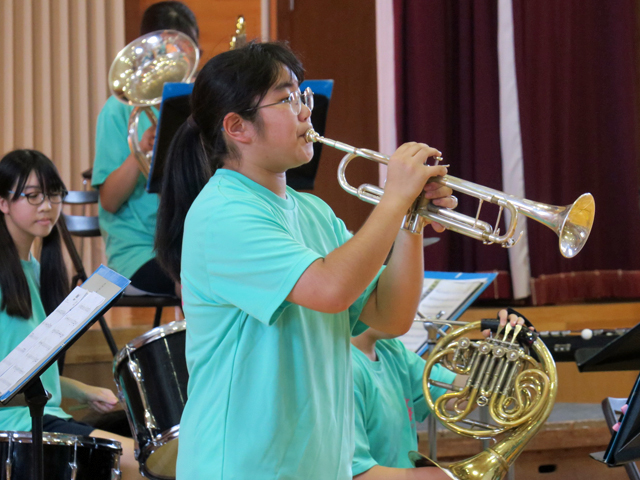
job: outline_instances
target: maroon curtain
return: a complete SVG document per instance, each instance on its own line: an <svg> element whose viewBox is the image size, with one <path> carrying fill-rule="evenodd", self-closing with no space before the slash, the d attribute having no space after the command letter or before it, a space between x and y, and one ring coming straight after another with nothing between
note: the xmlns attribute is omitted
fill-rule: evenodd
<svg viewBox="0 0 640 480"><path fill-rule="evenodd" d="M592 192L596 202L595 223L589 239L582 252L573 259L566 259L557 254L557 239L543 228L529 227L531 268L538 304L589 298L640 296L640 285L635 280L640 261L634 246L640 239L640 213L638 197L636 91L636 9L634 0L535 0L513 0L516 61L522 134L526 193L529 198L556 205L570 204L583 192ZM625 278L618 289L606 288ZM636 288L624 287L626 281ZM603 277L609 278L609 283L603 283Z"/></svg>
<svg viewBox="0 0 640 480"><path fill-rule="evenodd" d="M640 284L634 281L640 273L640 260L634 253L633 243L640 240L640 214L638 190L637 150L635 21L637 17L634 0L513 0L516 60L523 146L526 198L555 205L568 205L584 192L592 192L596 201L596 217L593 231L583 251L573 259L565 259L559 254L557 237L544 226L529 220L529 237L534 304L553 303L599 298L627 298L640 296ZM395 0L396 62L398 141L424 141L442 150L452 174L502 191L499 127L497 36L497 2L493 0ZM472 271L509 270L506 251L496 246L484 246L472 239L447 232L440 243L426 250L427 269ZM474 213L477 202L464 198L459 209L465 213ZM483 218L493 223L494 214Z"/></svg>
<svg viewBox="0 0 640 480"><path fill-rule="evenodd" d="M456 1L446 0L395 0L394 5L395 31L398 143L410 141L425 142L443 151L445 163L450 164L449 174L502 190L502 184L499 127L499 102L497 56L497 13L495 0ZM446 232L440 235L443 240L427 249L425 265L428 270L466 271L508 270L507 251L498 246L483 246L480 242L458 234ZM458 195L460 202L459 211L475 216L478 201ZM483 207L483 219L493 224L497 217L497 209ZM425 235L435 234L427 228Z"/></svg>

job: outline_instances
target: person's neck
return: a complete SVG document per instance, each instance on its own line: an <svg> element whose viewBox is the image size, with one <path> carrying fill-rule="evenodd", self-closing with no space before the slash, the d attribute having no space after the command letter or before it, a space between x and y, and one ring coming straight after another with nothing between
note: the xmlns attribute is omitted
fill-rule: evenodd
<svg viewBox="0 0 640 480"><path fill-rule="evenodd" d="M286 175L284 172L280 173L275 173L254 165L247 162L239 162L229 161L225 163L224 168L238 172L271 191L278 196L285 199L287 198L286 189Z"/></svg>
<svg viewBox="0 0 640 480"><path fill-rule="evenodd" d="M32 236L13 228L13 225L7 222L6 226L9 231L10 235L13 240L21 260L29 261L31 248L33 244L35 237Z"/></svg>
<svg viewBox="0 0 640 480"><path fill-rule="evenodd" d="M369 336L364 333L351 339L351 343L357 348L371 360L376 361L378 360L375 348L376 343L376 339Z"/></svg>

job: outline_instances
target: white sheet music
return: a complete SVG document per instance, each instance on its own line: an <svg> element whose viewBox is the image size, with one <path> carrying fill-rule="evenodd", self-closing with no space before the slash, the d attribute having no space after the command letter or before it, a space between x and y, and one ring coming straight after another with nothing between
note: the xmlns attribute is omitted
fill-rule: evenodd
<svg viewBox="0 0 640 480"><path fill-rule="evenodd" d="M106 299L100 294L88 291L80 287L76 287L59 306L6 357L0 363L0 398L21 383L40 365L47 361L58 350L64 345L67 340L83 327L94 311L102 305Z"/></svg>
<svg viewBox="0 0 640 480"><path fill-rule="evenodd" d="M425 320L437 319L448 320L458 316L459 310L487 283L487 279L443 279L425 278L422 291L421 299L418 309L418 316ZM408 349L415 352L427 341L428 333L421 321L416 321L405 335L398 337Z"/></svg>
<svg viewBox="0 0 640 480"><path fill-rule="evenodd" d="M417 311L427 320L436 319L450 319L455 312L470 298L477 289L482 287L485 282L476 280L425 279L420 303Z"/></svg>

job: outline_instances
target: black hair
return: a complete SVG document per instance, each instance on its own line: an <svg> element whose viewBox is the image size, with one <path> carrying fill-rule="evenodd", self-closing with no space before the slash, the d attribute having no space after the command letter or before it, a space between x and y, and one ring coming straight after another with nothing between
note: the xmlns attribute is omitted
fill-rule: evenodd
<svg viewBox="0 0 640 480"><path fill-rule="evenodd" d="M171 142L165 165L155 240L158 261L175 281L180 281L181 252L185 218L192 203L218 168L222 166L225 160L236 155L227 144L222 130L224 117L231 112L236 112L245 119L258 124L260 118L255 108L277 81L284 67L288 68L300 83L304 80L304 71L301 63L286 44L277 42L267 43L250 43L244 47L219 54L208 61L197 76L191 98L191 118L181 126Z"/></svg>
<svg viewBox="0 0 640 480"><path fill-rule="evenodd" d="M15 150L5 155L0 161L0 196L10 201L18 200L32 171L35 172L41 189L46 194L66 193L66 188L51 160L36 150ZM0 217L0 289L2 296L0 311L6 311L9 315L29 319L32 315L31 297L26 277L21 266L18 250L8 230L3 213ZM67 272L62 253L61 237L56 224L50 234L43 239L41 255L40 293L45 312L48 316L67 295L69 286Z"/></svg>
<svg viewBox="0 0 640 480"><path fill-rule="evenodd" d="M170 29L179 31L189 36L197 45L199 38L199 29L195 15L186 5L178 1L163 1L150 5L143 14L140 27L140 34L143 35L160 30Z"/></svg>

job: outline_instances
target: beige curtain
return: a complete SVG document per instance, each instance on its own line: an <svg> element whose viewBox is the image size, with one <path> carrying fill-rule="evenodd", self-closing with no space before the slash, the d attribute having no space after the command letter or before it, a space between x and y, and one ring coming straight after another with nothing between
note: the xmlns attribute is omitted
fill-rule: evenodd
<svg viewBox="0 0 640 480"><path fill-rule="evenodd" d="M93 165L95 127L98 114L108 96L107 75L112 60L125 43L124 14L124 0L0 0L1 43L0 48L0 154L19 148L34 148L48 155L57 166L68 188L76 190L85 188L81 173ZM103 247L101 239L83 242L81 249L86 269L94 269L103 259Z"/></svg>

